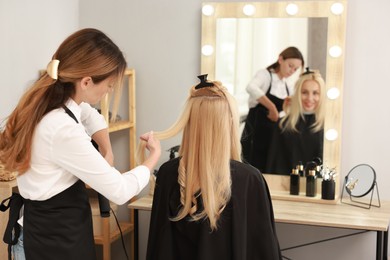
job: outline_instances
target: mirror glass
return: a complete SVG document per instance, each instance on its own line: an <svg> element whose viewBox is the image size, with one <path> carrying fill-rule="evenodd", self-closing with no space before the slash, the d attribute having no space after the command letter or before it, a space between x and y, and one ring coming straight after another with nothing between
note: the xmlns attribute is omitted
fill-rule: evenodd
<svg viewBox="0 0 390 260"><path fill-rule="evenodd" d="M203 3L202 13L201 74L209 74L209 79L215 79L221 81L237 99L241 115L245 116L248 110L247 103L248 97L245 88L257 70L264 68L276 61L280 52L288 46L296 46L302 51L305 61L311 68L318 69L325 80L327 90L337 91L338 95L326 101L327 111L325 120L324 133L331 129L335 134L335 138L324 137L323 160L325 166L336 169L339 173L340 165L342 91L344 64L344 55L343 51L345 38L346 1L292 1L288 2L255 2L247 3L243 2L229 3ZM271 191L271 196L278 199L297 200L320 200L321 189L318 189L318 194L315 198L293 197L289 195L289 175L264 173ZM338 199L340 183L337 179L336 198L334 202ZM298 78L299 72L294 76Z"/></svg>
<svg viewBox="0 0 390 260"><path fill-rule="evenodd" d="M350 171L346 177L346 182L345 186L346 190L351 196L356 197L362 197L368 194L373 188L375 184L376 180L376 174L373 168L365 163L360 165L356 166Z"/></svg>
<svg viewBox="0 0 390 260"><path fill-rule="evenodd" d="M249 97L245 89L247 85L258 70L266 67L275 62L279 54L288 46L298 46L303 55L306 64L312 68L320 71L323 78L326 79L327 37L327 29L328 19L323 17L313 18L218 18L216 22L215 73L215 78L223 82L230 92L234 94L239 101L240 109L240 113L244 116L248 111L247 101ZM288 81L295 82L301 71L299 70L292 76L287 79Z"/></svg>

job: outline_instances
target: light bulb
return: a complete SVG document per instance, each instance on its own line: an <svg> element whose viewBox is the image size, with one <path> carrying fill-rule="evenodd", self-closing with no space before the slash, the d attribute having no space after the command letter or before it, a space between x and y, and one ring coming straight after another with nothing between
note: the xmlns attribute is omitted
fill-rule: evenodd
<svg viewBox="0 0 390 260"><path fill-rule="evenodd" d="M203 46L201 51L203 55L208 56L212 55L214 51L213 46L209 45L205 45Z"/></svg>
<svg viewBox="0 0 390 260"><path fill-rule="evenodd" d="M342 14L344 10L344 6L340 3L336 3L332 4L331 8L331 12L336 15L338 15Z"/></svg>
<svg viewBox="0 0 390 260"><path fill-rule="evenodd" d="M330 56L336 58L341 56L342 52L342 51L341 47L334 45L336 46L332 46L329 50L329 52Z"/></svg>
<svg viewBox="0 0 390 260"><path fill-rule="evenodd" d="M326 131L325 136L327 140L332 141L336 140L338 136L338 134L337 130L333 129L330 129Z"/></svg>
<svg viewBox="0 0 390 260"><path fill-rule="evenodd" d="M243 13L248 16L252 16L255 12L256 10L255 6L251 5L252 4L248 4L244 6L243 9Z"/></svg>
<svg viewBox="0 0 390 260"><path fill-rule="evenodd" d="M337 87L334 87L330 88L327 92L327 97L332 100L337 99L339 97L340 93L339 89Z"/></svg>
<svg viewBox="0 0 390 260"><path fill-rule="evenodd" d="M211 16L214 12L214 7L211 5L204 5L202 8L202 13L206 16Z"/></svg>
<svg viewBox="0 0 390 260"><path fill-rule="evenodd" d="M288 4L286 8L286 12L290 15L294 15L298 13L298 6L295 4L291 4L293 3L289 4Z"/></svg>

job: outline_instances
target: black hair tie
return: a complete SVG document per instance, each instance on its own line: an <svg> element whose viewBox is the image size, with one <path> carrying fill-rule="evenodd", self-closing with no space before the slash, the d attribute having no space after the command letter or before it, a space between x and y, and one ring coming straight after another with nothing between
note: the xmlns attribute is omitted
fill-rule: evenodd
<svg viewBox="0 0 390 260"><path fill-rule="evenodd" d="M306 71L301 75L313 74L314 72L315 71L311 71L309 67L306 67Z"/></svg>

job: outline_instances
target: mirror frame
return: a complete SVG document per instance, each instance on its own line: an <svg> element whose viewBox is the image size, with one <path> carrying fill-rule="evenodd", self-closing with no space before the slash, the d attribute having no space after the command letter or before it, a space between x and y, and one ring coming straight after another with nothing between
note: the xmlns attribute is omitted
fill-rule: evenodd
<svg viewBox="0 0 390 260"><path fill-rule="evenodd" d="M341 140L342 112L342 100L344 76L344 57L346 22L346 14L347 0L334 1L324 0L322 1L300 1L278 2L205 2L202 4L202 27L201 50L201 74L208 74L210 79L215 79L216 64L215 57L215 52L203 54L204 46L215 48L216 44L216 27L217 19L222 18L290 18L323 17L328 18L328 26L326 72L326 91L336 88L339 93L338 98L327 98L327 110L324 127L324 149L323 158L324 166L335 168L338 175L336 179L336 189L335 200L321 200L321 184L319 178L317 185L317 194L314 198L305 196L305 180L301 180L300 188L302 193L298 196L289 194L289 176L267 174L263 174L267 181L271 194L272 199L276 199L313 202L333 204L337 203L340 198ZM256 8L254 14L250 16L243 14L243 7L249 4ZM297 14L291 15L286 12L286 7L291 4L295 4L298 9ZM341 47L341 52L338 57L331 57L330 50L335 46ZM332 13L331 9L334 4L341 4L343 8L342 12L338 14ZM213 12L206 14L203 12L207 7L212 9ZM328 136L332 132L337 134L335 139Z"/></svg>

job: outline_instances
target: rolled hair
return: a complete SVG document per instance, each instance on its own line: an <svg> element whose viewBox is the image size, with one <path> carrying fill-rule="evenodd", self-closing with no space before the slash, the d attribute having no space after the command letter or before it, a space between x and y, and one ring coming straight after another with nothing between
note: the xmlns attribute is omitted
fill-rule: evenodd
<svg viewBox="0 0 390 260"><path fill-rule="evenodd" d="M314 112L316 121L311 125L311 132L317 132L323 129L324 125L325 117L325 83L319 71L313 71L313 73L304 74L300 76L295 85L295 90L294 94L291 98L290 105L286 112L286 116L280 121L279 125L282 131L287 131L298 132L296 127L299 120L299 118L304 118L303 108L301 96L301 90L303 85L305 81L309 80L313 80L318 83L320 90L320 98L317 106Z"/></svg>
<svg viewBox="0 0 390 260"><path fill-rule="evenodd" d="M30 168L32 140L36 126L45 115L53 110L64 106L68 99L74 96L75 92L75 83L85 77L90 76L95 84L96 84L110 77L114 77L119 85L126 67L126 62L122 52L104 33L96 29L87 28L78 31L67 37L54 54L52 58L59 60L58 73L58 80L52 79L45 71L40 77L23 95L14 110L7 119L5 125L0 133L0 162L3 163L6 169L12 171L17 171L22 174Z"/></svg>
<svg viewBox="0 0 390 260"><path fill-rule="evenodd" d="M154 132L155 138L164 139L171 138L183 130L182 140L179 152L180 160L178 174L178 182L180 186L180 201L182 206L179 211L178 215L171 218L172 221L179 221L189 215L191 220L208 219L211 230L218 229L217 222L221 213L230 199L231 193L230 159L240 161L241 151L239 137L239 119L236 101L219 82L213 81L214 86L197 89L192 87L184 109L180 117L167 131ZM139 144L138 151L139 161L144 161L145 142ZM199 211L195 200L198 195L202 198L204 208ZM199 183L199 185L194 188L194 183Z"/></svg>
<svg viewBox="0 0 390 260"><path fill-rule="evenodd" d="M289 59L298 59L302 61L302 69L304 66L304 59L302 54L298 48L292 46L283 50L279 55L280 58L281 56L284 60ZM272 70L275 72L279 72L280 66L278 59L277 61L267 67L267 70L271 71Z"/></svg>

